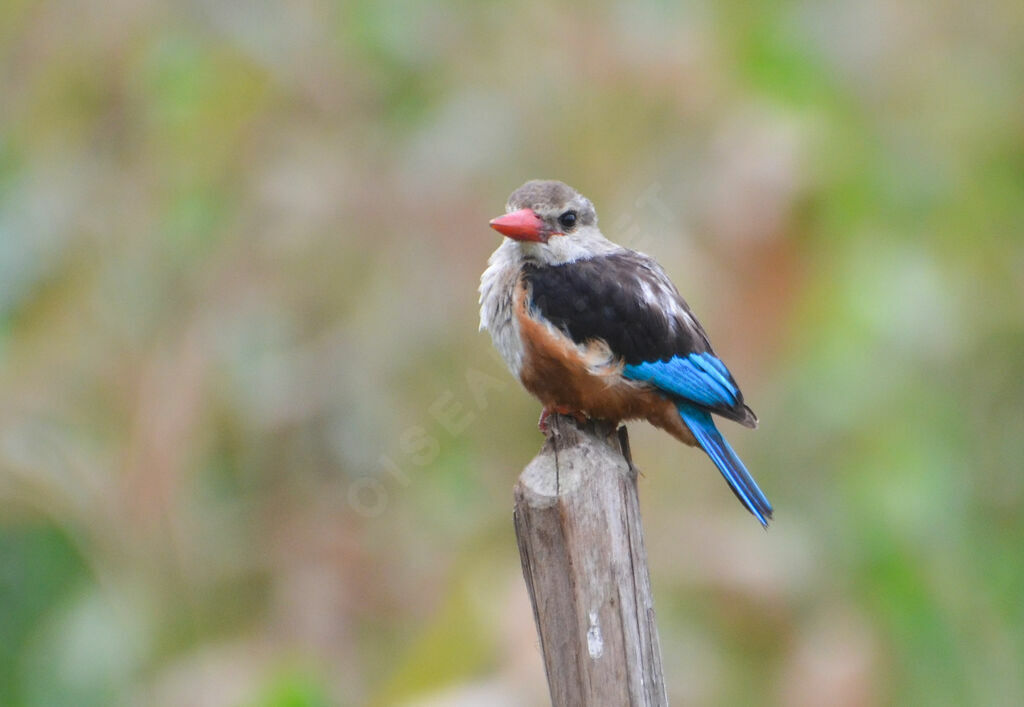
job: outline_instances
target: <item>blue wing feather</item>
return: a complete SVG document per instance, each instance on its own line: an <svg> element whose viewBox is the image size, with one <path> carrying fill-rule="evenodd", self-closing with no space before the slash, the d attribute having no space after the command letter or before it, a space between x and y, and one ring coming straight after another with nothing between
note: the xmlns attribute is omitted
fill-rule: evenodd
<svg viewBox="0 0 1024 707"><path fill-rule="evenodd" d="M738 388L731 382L731 377L724 365L719 359L705 352L700 354L690 354L689 359L725 389L734 401Z"/></svg>
<svg viewBox="0 0 1024 707"><path fill-rule="evenodd" d="M650 383L672 395L687 399L710 408L722 407L731 408L737 404L739 391L723 363L709 352L676 356L666 361L656 361L625 365L623 372L624 377Z"/></svg>
<svg viewBox="0 0 1024 707"><path fill-rule="evenodd" d="M692 405L680 404L677 407L682 418L700 445L719 469L734 493L748 510L766 527L773 512L772 506L747 470L743 463L717 429L709 413Z"/></svg>

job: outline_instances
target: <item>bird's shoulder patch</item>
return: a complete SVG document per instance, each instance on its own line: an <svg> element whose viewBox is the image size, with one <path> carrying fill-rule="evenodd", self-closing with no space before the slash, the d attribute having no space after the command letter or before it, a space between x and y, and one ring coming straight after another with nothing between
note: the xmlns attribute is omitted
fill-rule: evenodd
<svg viewBox="0 0 1024 707"><path fill-rule="evenodd" d="M652 360L667 359L681 352L706 351L708 347L703 331L676 290L656 265L646 257L631 251L623 251L558 265L526 265L523 270L524 280L530 292L530 307L578 343L599 339L605 341L614 355L634 364Z"/></svg>

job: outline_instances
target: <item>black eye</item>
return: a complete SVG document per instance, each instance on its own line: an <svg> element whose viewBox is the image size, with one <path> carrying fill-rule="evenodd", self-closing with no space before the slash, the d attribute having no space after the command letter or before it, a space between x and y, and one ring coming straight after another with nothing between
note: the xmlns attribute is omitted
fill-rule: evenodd
<svg viewBox="0 0 1024 707"><path fill-rule="evenodd" d="M561 214L558 219L560 225L566 229L571 229L576 224L577 216L576 211L570 210Z"/></svg>

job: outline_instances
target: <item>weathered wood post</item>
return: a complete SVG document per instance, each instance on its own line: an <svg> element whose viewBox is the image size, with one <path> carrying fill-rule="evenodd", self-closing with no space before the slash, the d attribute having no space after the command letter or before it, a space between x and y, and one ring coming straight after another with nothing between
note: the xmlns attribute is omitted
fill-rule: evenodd
<svg viewBox="0 0 1024 707"><path fill-rule="evenodd" d="M590 422L580 426L572 417L553 415L549 418L549 436L540 452L523 471L515 487L514 520L524 575L534 611L553 706L667 706L667 701L637 494L636 471L632 464L625 427L615 430L608 423Z"/></svg>

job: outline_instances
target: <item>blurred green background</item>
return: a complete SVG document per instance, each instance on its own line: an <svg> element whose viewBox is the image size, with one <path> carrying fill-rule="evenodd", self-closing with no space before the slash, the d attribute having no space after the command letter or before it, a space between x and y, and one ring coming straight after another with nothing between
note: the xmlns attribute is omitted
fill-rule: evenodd
<svg viewBox="0 0 1024 707"><path fill-rule="evenodd" d="M476 281L499 237L486 226L518 184L535 177L564 179L595 201L606 235L658 257L695 309L763 422L758 432L723 427L775 505L777 521L766 534L735 501L706 457L641 424L631 426L668 684L673 704L1024 704L1024 3L1016 2L602 2L591 4L435 2L4 2L0 13L0 705L43 705L544 705L547 692L511 525L511 484L540 445L536 403L512 381L477 328Z"/></svg>

